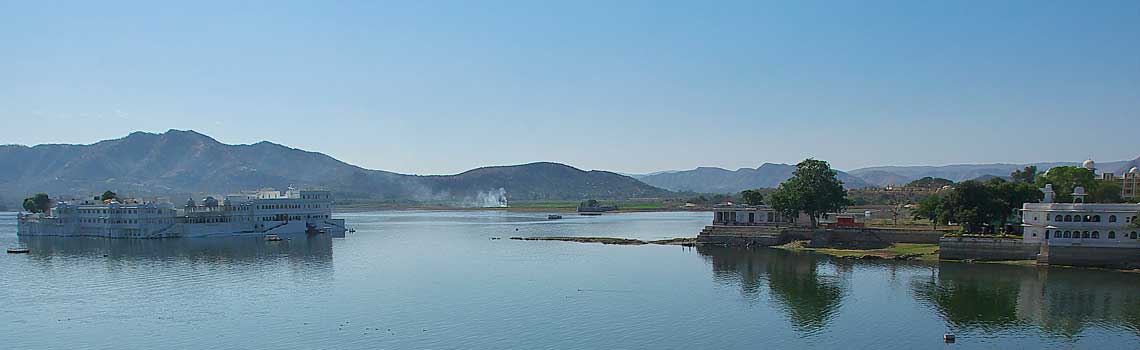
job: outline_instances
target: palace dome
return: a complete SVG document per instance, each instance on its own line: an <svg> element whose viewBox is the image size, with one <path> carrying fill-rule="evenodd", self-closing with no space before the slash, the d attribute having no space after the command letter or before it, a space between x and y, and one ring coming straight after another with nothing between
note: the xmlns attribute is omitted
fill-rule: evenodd
<svg viewBox="0 0 1140 350"><path fill-rule="evenodd" d="M1089 170L1094 170L1095 168L1095 163L1093 160L1089 159L1087 160L1085 160L1082 164L1083 167Z"/></svg>
<svg viewBox="0 0 1140 350"><path fill-rule="evenodd" d="M1137 167L1132 167L1128 172L1128 173L1135 174L1139 172L1140 172Z"/></svg>

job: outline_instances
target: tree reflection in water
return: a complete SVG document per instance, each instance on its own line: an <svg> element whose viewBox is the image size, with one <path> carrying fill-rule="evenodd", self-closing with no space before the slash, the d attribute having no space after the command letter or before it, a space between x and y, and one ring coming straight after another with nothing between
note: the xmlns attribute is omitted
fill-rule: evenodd
<svg viewBox="0 0 1140 350"><path fill-rule="evenodd" d="M761 248L755 249L731 247L699 246L697 251L711 261L715 278L721 283L730 284L738 284L744 297L751 302L758 302L765 281L767 285L769 296L779 308L785 311L793 327L806 335L814 334L826 328L842 304L844 289L842 282L834 276L820 276L818 269L819 257L811 254L798 254L775 249Z"/></svg>
<svg viewBox="0 0 1140 350"><path fill-rule="evenodd" d="M1116 330L1140 335L1140 276L1124 272L1069 268L1044 268L990 264L968 264L945 262L939 264L936 276L923 280L912 280L912 289L917 299L934 307L952 327L968 330L996 331L1013 327L1036 327L1046 334L1071 338L1075 337L1088 327Z"/></svg>

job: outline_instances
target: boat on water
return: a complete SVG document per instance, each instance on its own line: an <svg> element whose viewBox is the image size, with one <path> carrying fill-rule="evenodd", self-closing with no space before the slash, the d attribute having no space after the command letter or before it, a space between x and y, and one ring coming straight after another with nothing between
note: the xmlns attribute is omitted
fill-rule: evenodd
<svg viewBox="0 0 1140 350"><path fill-rule="evenodd" d="M286 191L265 189L221 196L220 200L212 196L199 200L189 199L183 207L169 202L126 199L60 201L44 213L19 213L17 235L22 236L79 236L117 238L186 238L232 236L252 236L300 234L326 234L343 239L347 230L344 219L331 219L333 199L330 191L318 189L296 189L291 187Z"/></svg>
<svg viewBox="0 0 1140 350"><path fill-rule="evenodd" d="M29 248L23 247L8 247L6 251L11 254L25 254L30 252Z"/></svg>
<svg viewBox="0 0 1140 350"><path fill-rule="evenodd" d="M564 218L560 215L556 214L551 214L547 216L548 221L549 220L555 220L562 219Z"/></svg>
<svg viewBox="0 0 1140 350"><path fill-rule="evenodd" d="M264 236L264 239L267 241L280 241L282 240L281 237L275 234L268 234Z"/></svg>

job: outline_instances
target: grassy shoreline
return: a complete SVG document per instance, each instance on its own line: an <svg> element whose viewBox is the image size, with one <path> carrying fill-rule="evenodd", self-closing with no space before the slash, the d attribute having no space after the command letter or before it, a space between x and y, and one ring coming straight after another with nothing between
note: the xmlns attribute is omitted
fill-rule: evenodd
<svg viewBox="0 0 1140 350"><path fill-rule="evenodd" d="M840 258L871 259L915 260L930 261L939 261L938 244L925 244L899 243L893 244L886 248L861 250L857 249L819 248L807 247L808 241L794 241L783 245L774 246L771 248L781 249L791 251L809 252L827 255Z"/></svg>

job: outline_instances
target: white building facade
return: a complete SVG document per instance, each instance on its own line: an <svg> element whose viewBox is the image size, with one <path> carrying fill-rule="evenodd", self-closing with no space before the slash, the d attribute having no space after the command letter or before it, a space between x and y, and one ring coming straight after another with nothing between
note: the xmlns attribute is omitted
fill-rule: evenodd
<svg viewBox="0 0 1140 350"><path fill-rule="evenodd" d="M105 202L91 201L57 203L48 214L33 214L19 213L18 218L18 236L87 236L117 238L164 238L275 234L280 235L305 233L312 234L330 234L336 237L343 237L346 231L344 219L332 219L333 200L330 191L290 189L284 193L262 190L226 196L223 202L209 196L201 201L188 200L181 209L170 203L140 202L114 200Z"/></svg>
<svg viewBox="0 0 1140 350"><path fill-rule="evenodd" d="M1045 243L1050 246L1125 248L1140 248L1140 229L1135 226L1140 208L1140 204L1122 204L1084 203L1086 194L1083 188L1077 187L1072 194L1074 203L1053 203L1055 193L1050 184L1040 190L1046 195L1041 203L1024 203L1021 211L1023 222L1023 241L1029 243Z"/></svg>

